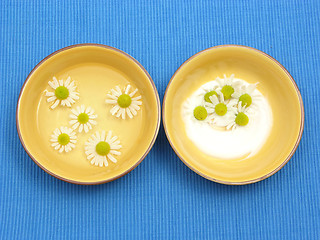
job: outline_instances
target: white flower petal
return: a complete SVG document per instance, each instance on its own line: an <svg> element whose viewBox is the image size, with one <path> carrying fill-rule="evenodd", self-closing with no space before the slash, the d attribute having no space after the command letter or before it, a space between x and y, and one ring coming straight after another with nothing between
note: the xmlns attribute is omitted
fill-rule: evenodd
<svg viewBox="0 0 320 240"><path fill-rule="evenodd" d="M122 119L125 119L126 113L125 109L123 109L122 114Z"/></svg>
<svg viewBox="0 0 320 240"><path fill-rule="evenodd" d="M65 100L65 104L66 102L67 107L71 107L71 103L67 100Z"/></svg>
<svg viewBox="0 0 320 240"><path fill-rule="evenodd" d="M119 155L117 156L121 155L121 152L114 150L110 150L110 153L114 155Z"/></svg>
<svg viewBox="0 0 320 240"><path fill-rule="evenodd" d="M89 115L89 119L96 119L97 117L97 115ZM90 114L91 114L91 113L90 112Z"/></svg>
<svg viewBox="0 0 320 240"><path fill-rule="evenodd" d="M57 107L59 105L60 101L60 100L57 99L53 105L52 104L51 109L53 109Z"/></svg>
<svg viewBox="0 0 320 240"><path fill-rule="evenodd" d="M69 84L68 89L69 90L73 89L74 85L75 87L75 82L73 81Z"/></svg>
<svg viewBox="0 0 320 240"><path fill-rule="evenodd" d="M251 95L256 88L256 84L251 84L247 86L246 93L250 95Z"/></svg>
<svg viewBox="0 0 320 240"><path fill-rule="evenodd" d="M111 89L112 94L117 97L118 97L122 94L113 89Z"/></svg>
<svg viewBox="0 0 320 240"><path fill-rule="evenodd" d="M74 119L72 120L70 120L69 123L71 125L75 124L79 121Z"/></svg>
<svg viewBox="0 0 320 240"><path fill-rule="evenodd" d="M140 107L137 105L132 103L130 106L136 110L138 110L136 111L140 110Z"/></svg>
<svg viewBox="0 0 320 240"><path fill-rule="evenodd" d="M79 133L81 133L83 129L83 124L80 124L79 129L78 128Z"/></svg>
<svg viewBox="0 0 320 240"><path fill-rule="evenodd" d="M111 130L109 131L108 132L106 139L107 142L111 140L112 135L112 131Z"/></svg>
<svg viewBox="0 0 320 240"><path fill-rule="evenodd" d="M117 111L116 117L120 117L120 116L122 113L123 110L125 110L121 108L118 112Z"/></svg>
<svg viewBox="0 0 320 240"><path fill-rule="evenodd" d="M104 157L103 161L105 166L107 167L108 166L108 162L106 157Z"/></svg>
<svg viewBox="0 0 320 240"><path fill-rule="evenodd" d="M137 111L131 106L129 106L129 108L131 112L133 115L137 115Z"/></svg>
<svg viewBox="0 0 320 240"><path fill-rule="evenodd" d="M136 89L128 95L131 97L133 97L138 91L138 89Z"/></svg>
<svg viewBox="0 0 320 240"><path fill-rule="evenodd" d="M129 91L131 87L132 86L128 85L125 90L125 94L128 94Z"/></svg>
<svg viewBox="0 0 320 240"><path fill-rule="evenodd" d="M142 105L142 102L140 101L132 101L132 104L137 105Z"/></svg>
<svg viewBox="0 0 320 240"><path fill-rule="evenodd" d="M88 124L84 124L83 126L85 134L86 133L90 130L89 129L88 126L86 125Z"/></svg>
<svg viewBox="0 0 320 240"><path fill-rule="evenodd" d="M78 116L74 115L75 114L71 114L68 116L72 119L78 119Z"/></svg>
<svg viewBox="0 0 320 240"><path fill-rule="evenodd" d="M89 119L89 123L92 123L90 124L96 125L98 123L94 120Z"/></svg>
<svg viewBox="0 0 320 240"><path fill-rule="evenodd" d="M113 115L119 111L120 107L117 105L115 105L110 111L111 114Z"/></svg>
<svg viewBox="0 0 320 240"><path fill-rule="evenodd" d="M51 102L57 99L55 95L50 97L47 99L47 102Z"/></svg>
<svg viewBox="0 0 320 240"><path fill-rule="evenodd" d="M100 139L101 141L105 141L106 132L104 130L101 132Z"/></svg>
<svg viewBox="0 0 320 240"><path fill-rule="evenodd" d="M104 101L109 104L116 104L117 102L117 100L112 100L114 99L110 100L108 99Z"/></svg>
<svg viewBox="0 0 320 240"><path fill-rule="evenodd" d="M116 163L117 161L110 153L106 156L113 162Z"/></svg>
<svg viewBox="0 0 320 240"><path fill-rule="evenodd" d="M219 101L216 95L213 95L209 97L209 98L211 102L214 106L218 104L219 102Z"/></svg>
<svg viewBox="0 0 320 240"><path fill-rule="evenodd" d="M143 97L139 96L131 99L133 100L131 101L136 101L141 99Z"/></svg>
<svg viewBox="0 0 320 240"><path fill-rule="evenodd" d="M70 84L71 79L70 75L65 82L64 84L66 88L67 87L68 88Z"/></svg>
<svg viewBox="0 0 320 240"><path fill-rule="evenodd" d="M53 92L46 92L45 96L49 97L54 96L55 96L55 93Z"/></svg>
<svg viewBox="0 0 320 240"><path fill-rule="evenodd" d="M64 146L62 145L59 150L59 151L61 154L64 150Z"/></svg>
<svg viewBox="0 0 320 240"><path fill-rule="evenodd" d="M89 114L92 109L90 106L86 108L85 113L88 114ZM92 114L92 113L91 112L91 114Z"/></svg>
<svg viewBox="0 0 320 240"><path fill-rule="evenodd" d="M117 99L119 99L115 96L111 94L107 94L107 97L112 98L110 99L116 100L117 103Z"/></svg>
<svg viewBox="0 0 320 240"><path fill-rule="evenodd" d="M129 108L126 108L127 116L128 114L129 118L133 118L133 116Z"/></svg>
<svg viewBox="0 0 320 240"><path fill-rule="evenodd" d="M122 92L119 86L116 86L115 89L119 94L120 96L122 93Z"/></svg>
<svg viewBox="0 0 320 240"><path fill-rule="evenodd" d="M73 130L77 129L79 127L80 123L78 122L76 122L72 127Z"/></svg>

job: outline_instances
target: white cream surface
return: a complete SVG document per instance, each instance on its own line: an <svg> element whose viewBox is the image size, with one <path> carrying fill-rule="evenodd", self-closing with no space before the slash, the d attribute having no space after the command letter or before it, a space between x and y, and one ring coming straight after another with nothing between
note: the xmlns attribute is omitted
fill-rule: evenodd
<svg viewBox="0 0 320 240"><path fill-rule="evenodd" d="M206 90L209 91L217 84L216 81L211 81L203 85L190 96L183 104L181 112L185 126L186 134L199 150L211 156L226 159L233 159L243 157L251 156L257 153L262 147L269 135L273 121L271 108L266 98L256 89L254 90L253 95L258 97L253 99L254 106L250 106L250 111L248 112L249 122L246 126L237 126L235 130L231 131L216 127L204 121L199 121L194 118L193 113L193 109L197 106L203 104L203 97ZM248 83L240 79L234 79L237 81L241 81L243 84L248 85Z"/></svg>

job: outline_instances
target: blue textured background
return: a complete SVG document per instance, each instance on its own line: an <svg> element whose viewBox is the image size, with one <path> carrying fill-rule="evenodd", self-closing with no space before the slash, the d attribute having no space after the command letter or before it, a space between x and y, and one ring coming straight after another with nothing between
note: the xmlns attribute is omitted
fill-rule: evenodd
<svg viewBox="0 0 320 240"><path fill-rule="evenodd" d="M320 70L319 59L320 32L319 1L236 1L149 1L9 1L0 2L0 19L0 114L0 238L7 239L256 239L320 239L320 197L319 110ZM98 186L77 186L60 181L50 176L37 167L24 151L19 141L15 125L15 109L20 89L27 75L38 62L52 52L66 46L86 42L100 43L116 47L135 57L149 72L156 84L161 99L171 76L183 61L199 51L212 46L223 44L243 44L262 50L279 60L294 77L301 91L306 110L306 124L301 143L292 159L280 172L268 179L256 184L245 186L225 186L208 181L188 169L178 158L170 147L162 127L153 149L147 157L133 172L114 182Z"/></svg>

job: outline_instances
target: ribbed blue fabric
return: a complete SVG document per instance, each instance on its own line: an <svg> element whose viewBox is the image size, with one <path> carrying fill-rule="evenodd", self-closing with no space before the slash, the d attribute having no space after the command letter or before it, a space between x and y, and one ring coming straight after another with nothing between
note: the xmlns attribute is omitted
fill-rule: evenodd
<svg viewBox="0 0 320 240"><path fill-rule="evenodd" d="M320 101L319 86L320 67L319 62L320 50L320 2L316 0L304 1L285 1L281 0L259 1L218 0L210 1L163 0L159 1L101 1L38 0L30 1L0 1L0 199L0 239L203 239L319 239L320 231L320 178L319 129ZM27 75L38 62L53 51L69 45L88 42L105 44L121 49L136 58L147 70L153 78L162 100L167 83L177 68L189 57L203 49L220 44L243 44L262 50L279 60L289 71L295 79L301 91L306 110L306 125L300 146L291 160L280 172L268 179L253 185L233 187L213 183L195 174L182 163L170 148L162 127L155 145L147 158L131 173L111 183L98 186L77 186L60 181L50 176L37 167L24 151L19 141L15 125L15 109L20 89Z"/></svg>

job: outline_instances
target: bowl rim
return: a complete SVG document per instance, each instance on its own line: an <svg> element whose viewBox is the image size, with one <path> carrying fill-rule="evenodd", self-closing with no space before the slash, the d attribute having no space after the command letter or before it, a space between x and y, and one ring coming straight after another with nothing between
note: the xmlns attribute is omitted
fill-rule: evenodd
<svg viewBox="0 0 320 240"><path fill-rule="evenodd" d="M97 185L113 181L127 174L137 167L144 159L148 154L152 148L158 135L160 127L161 117L161 109L159 95L155 84L150 75L142 65L134 58L130 55L123 51L113 47L107 45L95 43L81 43L64 47L53 52L41 60L31 71L28 75L23 84L21 88L17 103L16 110L16 126L19 138L22 145L24 149L31 159L44 171L50 175L62 181L74 184L81 185ZM19 107L21 104L21 97L24 90L26 84L29 80L33 73L46 61L50 58L61 52L78 47L98 47L108 49L119 53L129 60L133 61L146 75L152 86L156 98L157 106L157 122L155 131L152 139L147 149L141 158L130 168L114 177L99 181L85 182L73 180L60 176L44 167L35 159L26 146L22 137L20 128L19 123Z"/></svg>
<svg viewBox="0 0 320 240"><path fill-rule="evenodd" d="M301 139L303 132L304 128L304 124L305 118L303 101L301 95L300 91L296 83L291 75L288 71L282 64L272 57L266 53L262 51L252 47L242 45L234 44L227 44L225 45L219 45L208 48L201 51L193 55L183 62L180 66L175 72L171 78L166 88L165 93L163 98L162 109L162 119L165 132L169 143L176 154L184 164L188 167L193 171L203 177L211 181L227 185L245 185L255 183L263 180L271 176L277 172L285 166L291 158L297 149ZM170 138L167 128L166 117L165 112L165 108L167 93L173 80L179 71L189 62L193 59L206 52L220 48L230 48L228 47L245 48L257 52L265 56L271 60L279 66L286 74L289 78L293 84L297 95L299 99L301 115L300 124L299 134L294 146L290 153L286 158L277 168L266 174L258 178L253 179L239 182L227 181L220 180L209 176L203 173L189 165L183 158L175 147Z"/></svg>

